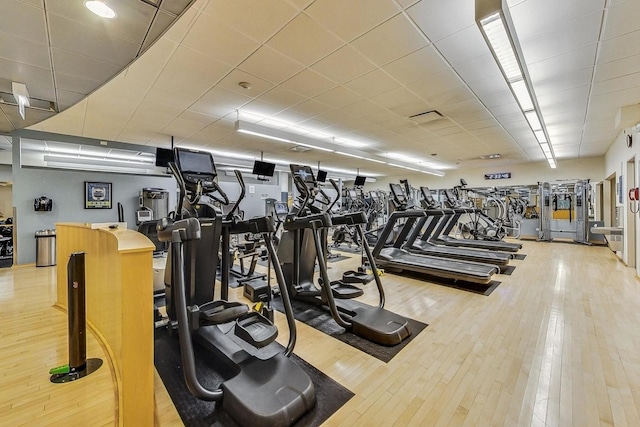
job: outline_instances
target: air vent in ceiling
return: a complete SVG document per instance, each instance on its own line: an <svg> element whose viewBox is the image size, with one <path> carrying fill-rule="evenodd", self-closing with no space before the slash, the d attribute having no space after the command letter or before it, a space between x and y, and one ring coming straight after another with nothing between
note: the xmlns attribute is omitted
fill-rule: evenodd
<svg viewBox="0 0 640 427"><path fill-rule="evenodd" d="M304 146L297 145L289 149L292 151L299 152L307 152L312 150L311 148Z"/></svg>
<svg viewBox="0 0 640 427"><path fill-rule="evenodd" d="M432 110L424 112L407 117L411 120L417 124L421 124L425 123L430 122L444 118L442 114L436 110Z"/></svg>

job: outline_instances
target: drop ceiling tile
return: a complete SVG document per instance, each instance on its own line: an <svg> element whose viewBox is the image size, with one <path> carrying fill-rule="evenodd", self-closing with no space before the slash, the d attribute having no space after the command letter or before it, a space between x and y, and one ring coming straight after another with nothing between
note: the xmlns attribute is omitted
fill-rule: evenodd
<svg viewBox="0 0 640 427"><path fill-rule="evenodd" d="M595 96L605 94L603 93L613 92L625 89L636 89L640 88L640 72L635 73L616 78L595 83L593 86L592 94Z"/></svg>
<svg viewBox="0 0 640 427"><path fill-rule="evenodd" d="M281 0L274 0L266 2L257 2L249 0L234 0L236 1L215 2L211 2L204 8L203 12L213 18L217 22L221 20L239 32L260 42L266 41L279 30L297 14L296 8Z"/></svg>
<svg viewBox="0 0 640 427"><path fill-rule="evenodd" d="M601 46L598 58L598 64L602 64L639 54L640 54L640 43L637 42L640 37L640 31L635 31L635 32L622 35L613 39L601 41L600 47Z"/></svg>
<svg viewBox="0 0 640 427"><path fill-rule="evenodd" d="M465 86L462 85L446 91L435 94L429 96L429 100L432 105L445 105L462 102L468 100L475 99L474 94L468 90Z"/></svg>
<svg viewBox="0 0 640 427"><path fill-rule="evenodd" d="M145 63L152 64L164 67L178 47L178 43L170 40L165 37L158 40L130 65L135 65L140 62Z"/></svg>
<svg viewBox="0 0 640 427"><path fill-rule="evenodd" d="M370 101L365 99L357 102L353 104L342 107L341 110L358 117L361 117L383 111L385 109Z"/></svg>
<svg viewBox="0 0 640 427"><path fill-rule="evenodd" d="M193 0L175 0L171 1L162 1L160 4L160 9L165 10L174 15L178 15L184 11L190 4Z"/></svg>
<svg viewBox="0 0 640 427"><path fill-rule="evenodd" d="M581 17L571 22L544 32L540 33L528 38L520 39L520 43L526 63L530 64L557 56L571 51L580 49L597 43L599 34L599 25L603 14L599 12Z"/></svg>
<svg viewBox="0 0 640 427"><path fill-rule="evenodd" d="M221 88L239 93L246 96L257 98L266 92L274 88L274 84L238 69L234 69L219 82L217 86ZM251 84L249 88L243 88L238 84L242 82Z"/></svg>
<svg viewBox="0 0 640 427"><path fill-rule="evenodd" d="M143 52L146 49L164 33L173 23L176 18L175 15L170 14L160 10L153 20L152 24L147 33L142 44L141 49Z"/></svg>
<svg viewBox="0 0 640 427"><path fill-rule="evenodd" d="M182 110L186 110L199 99L201 95L189 94L189 93L171 90L170 88L154 86L146 93L144 100L154 103L171 105Z"/></svg>
<svg viewBox="0 0 640 427"><path fill-rule="evenodd" d="M254 100L244 105L241 112L246 112L250 114L253 114L264 117L270 117L275 115L281 112L284 108L280 106L276 105L270 104L259 99L254 99Z"/></svg>
<svg viewBox="0 0 640 427"><path fill-rule="evenodd" d="M216 117L222 117L233 111L240 109L246 104L251 101L251 98L237 93L218 88L213 88L189 108L193 111Z"/></svg>
<svg viewBox="0 0 640 427"><path fill-rule="evenodd" d="M519 38L521 40L552 29L575 25L573 21L585 15L597 13L601 14L604 8L604 0L580 0L579 4L573 0L568 2L549 0L539 0L537 1L523 1L516 5L510 5L510 13ZM599 32L599 26L595 29Z"/></svg>
<svg viewBox="0 0 640 427"><path fill-rule="evenodd" d="M363 100L363 97L346 88L343 86L338 86L326 92L315 97L314 100L321 102L334 108L340 108Z"/></svg>
<svg viewBox="0 0 640 427"><path fill-rule="evenodd" d="M137 54L140 45L125 39L114 37L104 37L103 33L93 27L81 24L57 15L51 14L49 19L51 43L52 47L66 48L70 51L106 62L122 66L123 67L133 60Z"/></svg>
<svg viewBox="0 0 640 427"><path fill-rule="evenodd" d="M157 9L153 6L143 1L117 0L110 0L109 4L118 15L116 19L109 20L101 18L91 12L84 6L84 2L76 1L47 1L47 13L49 17L49 25L52 33L60 33L66 30L57 27L61 25L81 26L100 33L100 37L104 39L123 39L141 46L144 37L147 33Z"/></svg>
<svg viewBox="0 0 640 427"><path fill-rule="evenodd" d="M458 77L452 72L447 71L434 74L420 80L412 82L406 85L406 87L418 96L426 100L430 100L430 97L437 94L452 90L456 90L462 87L462 83ZM437 110L440 106L436 106Z"/></svg>
<svg viewBox="0 0 640 427"><path fill-rule="evenodd" d="M177 72L165 68L160 74L155 82L155 86L169 90L181 92L194 96L202 96L205 92L211 88L211 84L209 83L194 79L186 79L185 76Z"/></svg>
<svg viewBox="0 0 640 427"><path fill-rule="evenodd" d="M608 9L607 16L607 20L603 37L604 41L610 39L629 33L640 30L640 2L636 1L627 1L612 6Z"/></svg>
<svg viewBox="0 0 640 427"><path fill-rule="evenodd" d="M51 69L48 49L46 45L39 44L4 33L0 32L0 58L14 61L46 69Z"/></svg>
<svg viewBox="0 0 640 427"><path fill-rule="evenodd" d="M305 10L308 15L319 23L333 32L346 41L350 41L363 34L395 15L400 11L393 2L377 0L351 0L347 1L339 0L318 0Z"/></svg>
<svg viewBox="0 0 640 427"><path fill-rule="evenodd" d="M597 65L594 82L598 82L624 76L630 73L640 71L640 54L635 55L617 60Z"/></svg>
<svg viewBox="0 0 640 427"><path fill-rule="evenodd" d="M40 88L46 88L48 93L53 93L54 89L53 81L50 69L45 69L38 67L1 58L0 60L0 91L8 92L12 92L11 86L11 82L23 82L26 84L31 96L43 99L53 99L48 97L42 98L42 94L33 93L33 88L31 82L36 82Z"/></svg>
<svg viewBox="0 0 640 427"><path fill-rule="evenodd" d="M492 118L483 119L478 121L471 122L464 124L463 128L468 131L475 135L478 130L488 128L494 130L496 129L496 120Z"/></svg>
<svg viewBox="0 0 640 427"><path fill-rule="evenodd" d="M70 92L59 89L55 92L57 93L58 106L61 111L65 110L83 100L86 96L85 94Z"/></svg>
<svg viewBox="0 0 640 427"><path fill-rule="evenodd" d="M483 56L491 52L480 31L476 25L471 25L436 42L435 45L442 54L454 67L469 61L479 56Z"/></svg>
<svg viewBox="0 0 640 427"><path fill-rule="evenodd" d="M343 42L337 37L308 16L303 13L297 16L268 41L267 45L296 61L308 66L316 62L342 46Z"/></svg>
<svg viewBox="0 0 640 427"><path fill-rule="evenodd" d="M218 82L234 68L226 63L218 61L202 53L183 46L178 47L166 65L166 69L174 71L184 76L185 79L195 79L212 84L212 85Z"/></svg>
<svg viewBox="0 0 640 427"><path fill-rule="evenodd" d="M324 114L329 111L331 111L335 108L326 104L312 100L307 100L290 108L286 111L291 111L295 113L300 116L305 116L303 117L309 118Z"/></svg>
<svg viewBox="0 0 640 427"><path fill-rule="evenodd" d="M469 61L456 65L455 69L463 80L469 84L475 81L483 80L489 78L503 78L503 77L495 59L490 53L485 53L487 54L475 57Z"/></svg>
<svg viewBox="0 0 640 427"><path fill-rule="evenodd" d="M259 97L259 101L267 103L278 108L276 112L289 108L306 100L307 98L295 92L285 89L281 86L277 86Z"/></svg>
<svg viewBox="0 0 640 427"><path fill-rule="evenodd" d="M201 14L186 35L181 43L182 45L206 54L219 61L233 65L235 65L241 62L255 51L260 45L258 42L225 25L219 23L207 15Z"/></svg>
<svg viewBox="0 0 640 427"><path fill-rule="evenodd" d="M365 97L370 97L399 87L399 84L385 73L379 69L373 71L357 78L345 84L346 87Z"/></svg>
<svg viewBox="0 0 640 427"><path fill-rule="evenodd" d="M2 12L0 15L0 28L2 33L9 34L14 37L23 39L35 43L46 45L48 44L44 9L40 7L36 7L17 1L5 1L2 5Z"/></svg>
<svg viewBox="0 0 640 427"><path fill-rule="evenodd" d="M396 80L403 84L407 84L423 78L427 75L434 74L439 72L450 71L450 67L443 60L433 46L427 46L396 60L381 68Z"/></svg>
<svg viewBox="0 0 640 427"><path fill-rule="evenodd" d="M466 0L451 0L444 2L424 0L407 9L407 12L420 28L432 42L440 40L463 29L475 24L474 8L472 3Z"/></svg>
<svg viewBox="0 0 640 427"><path fill-rule="evenodd" d="M281 87L298 93L310 98L312 98L337 86L335 83L312 70L308 69L304 69L299 73L280 84Z"/></svg>
<svg viewBox="0 0 640 427"><path fill-rule="evenodd" d="M388 109L399 115L407 117L410 115L421 113L430 109L430 105L420 98L415 95L407 89L403 87L399 87L374 96L368 99L376 104Z"/></svg>
<svg viewBox="0 0 640 427"><path fill-rule="evenodd" d="M182 138L187 139L192 135L200 131L210 124L211 117L205 116L209 119L207 123L203 123L183 118L179 116L172 121L165 127L161 129L161 133L172 136L178 138Z"/></svg>
<svg viewBox="0 0 640 427"><path fill-rule="evenodd" d="M81 135L84 121L84 114L86 106L86 100L83 101L68 109L63 113L57 114L39 124L42 131L71 135Z"/></svg>
<svg viewBox="0 0 640 427"><path fill-rule="evenodd" d="M89 94L102 85L102 82L76 76L69 75L64 73L59 72L55 74L55 80L57 88L73 92Z"/></svg>
<svg viewBox="0 0 640 427"><path fill-rule="evenodd" d="M267 46L262 46L237 67L250 74L257 76L274 83L279 83L288 79L301 71L304 67L299 63L293 61L281 53Z"/></svg>
<svg viewBox="0 0 640 427"><path fill-rule="evenodd" d="M555 92L541 96L537 96L540 107L544 113L554 111L554 109L563 109L562 104L568 102L579 102L587 106L589 91L591 87L589 83L585 85L576 87L567 90Z"/></svg>
<svg viewBox="0 0 640 427"><path fill-rule="evenodd" d="M593 72L593 68L584 68L586 69L576 70L570 73L556 75L546 80L535 82L534 89L536 96L543 96L551 93L563 91L571 88L578 87L590 84L591 82Z"/></svg>
<svg viewBox="0 0 640 427"><path fill-rule="evenodd" d="M336 82L341 84L351 80L376 68L373 64L355 49L351 46L347 45L332 53L315 64L311 68L328 78Z"/></svg>
<svg viewBox="0 0 640 427"><path fill-rule="evenodd" d="M121 71L120 66L104 62L68 51L55 48L51 48L51 53L56 77L60 73L99 82L101 84L107 81ZM67 88L70 90L81 93L83 91Z"/></svg>
<svg viewBox="0 0 640 427"><path fill-rule="evenodd" d="M154 83L162 71L162 67L154 64L142 61L136 61L125 69L122 73L123 78L131 80L136 80L149 87Z"/></svg>
<svg viewBox="0 0 640 427"><path fill-rule="evenodd" d="M199 15L199 10L193 5L188 9L179 17L172 24L163 35L161 39L171 41L180 44L187 33L195 23Z"/></svg>
<svg viewBox="0 0 640 427"><path fill-rule="evenodd" d="M395 60L411 53L426 46L428 43L415 29L404 15L396 15L396 16L356 39L351 44L365 56L370 60L379 66L383 66Z"/></svg>

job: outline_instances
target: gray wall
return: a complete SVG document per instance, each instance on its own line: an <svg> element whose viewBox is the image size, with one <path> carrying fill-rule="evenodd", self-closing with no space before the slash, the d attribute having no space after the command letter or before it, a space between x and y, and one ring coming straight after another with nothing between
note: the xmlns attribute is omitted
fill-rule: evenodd
<svg viewBox="0 0 640 427"><path fill-rule="evenodd" d="M145 187L163 188L169 191L170 198L169 205L171 211L176 206L176 184L172 176L163 177L119 174L111 173L35 168L24 168L13 166L13 201L16 208L17 226L17 264L35 263L36 246L34 234L37 230L54 228L57 222L118 222L117 203L122 203L128 228L135 229L135 212L138 206L138 195L140 190ZM84 209L84 199L85 181L112 182L112 209ZM36 212L33 208L34 199L43 195L53 199L53 210L49 212ZM19 136L13 136L14 165L19 165ZM76 137L68 137L69 142L79 142ZM28 138L39 139L36 134L30 133ZM57 140L67 140L59 135Z"/></svg>
<svg viewBox="0 0 640 427"><path fill-rule="evenodd" d="M3 182L11 182L13 181L12 174L12 166L9 164L0 164L0 181Z"/></svg>

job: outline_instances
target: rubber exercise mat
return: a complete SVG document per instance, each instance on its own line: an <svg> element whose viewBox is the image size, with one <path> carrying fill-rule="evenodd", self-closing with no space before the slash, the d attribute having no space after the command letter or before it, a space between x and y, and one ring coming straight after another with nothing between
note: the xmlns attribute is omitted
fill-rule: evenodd
<svg viewBox="0 0 640 427"><path fill-rule="evenodd" d="M154 364L185 426L189 427L230 426L239 426L224 409L213 402L206 402L193 397L186 387L181 367L182 363L178 341L177 337L170 336L165 328L155 330L154 357ZM291 359L301 367L310 377L315 387L317 399L315 407L293 425L297 427L319 426L350 399L354 394L294 354ZM208 388L213 389L225 378L223 368L216 366L211 361L212 357L208 352L196 344L194 346L197 374L201 383ZM283 347L276 342L256 352L260 358L266 358L278 352L283 352Z"/></svg>
<svg viewBox="0 0 640 427"><path fill-rule="evenodd" d="M508 266L504 266L500 267L500 272L499 274L507 275L511 275L515 269L516 267L512 265L506 265Z"/></svg>
<svg viewBox="0 0 640 427"><path fill-rule="evenodd" d="M359 247L351 247L339 245L334 247L332 245L331 250L335 250L354 254L361 254L363 250Z"/></svg>
<svg viewBox="0 0 640 427"><path fill-rule="evenodd" d="M328 311L301 301L292 300L292 305L294 312L294 317L298 320L314 328L378 359L386 363L388 362L397 354L413 339L429 325L412 319L408 319L409 325L413 334L398 345L392 346L384 346L371 342L352 333L339 326L333 319ZM280 297L274 297L272 304L275 309L283 313L284 311Z"/></svg>

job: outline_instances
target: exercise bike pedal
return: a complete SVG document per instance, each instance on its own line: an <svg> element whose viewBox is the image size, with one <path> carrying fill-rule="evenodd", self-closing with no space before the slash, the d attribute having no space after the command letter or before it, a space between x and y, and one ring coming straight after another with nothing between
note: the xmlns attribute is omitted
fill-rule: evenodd
<svg viewBox="0 0 640 427"><path fill-rule="evenodd" d="M275 325L265 317L259 313L254 311L249 313L236 321L234 333L239 338L257 348L261 348L273 342L279 333Z"/></svg>

